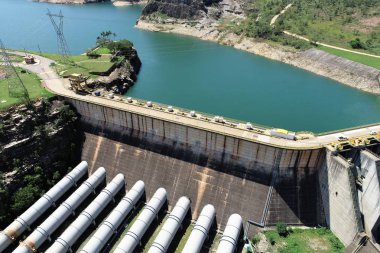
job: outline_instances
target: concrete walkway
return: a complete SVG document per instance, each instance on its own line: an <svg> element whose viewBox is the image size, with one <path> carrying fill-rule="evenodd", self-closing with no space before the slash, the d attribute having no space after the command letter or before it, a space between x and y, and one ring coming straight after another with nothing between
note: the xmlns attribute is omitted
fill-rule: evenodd
<svg viewBox="0 0 380 253"><path fill-rule="evenodd" d="M314 42L315 44L331 48L335 49L352 53L362 55L368 56L380 59L380 56L378 55L369 54L352 50L347 49L331 45L323 43L318 42ZM283 31L285 34L308 42L312 42L308 38L298 35L294 33L292 33L288 31Z"/></svg>
<svg viewBox="0 0 380 253"><path fill-rule="evenodd" d="M202 129L224 135L272 146L290 149L314 149L321 148L333 142L337 142L339 136L345 136L349 138L368 137L373 130L380 134L380 123L374 126L361 128L335 133L313 137L309 139L295 141L274 137L267 134L262 134L245 129L245 124L238 124L236 127L225 124L218 123L211 121L203 120L186 115L180 115L177 113L171 113L164 110L157 110L144 106L139 105L136 103L129 103L122 101L89 95L80 95L68 89L69 85L68 80L60 78L50 65L55 61L36 55L32 55L39 61L39 64L33 65L18 64L16 65L37 74L42 80L45 87L52 92L60 96L87 102L137 114L147 116L182 125L186 125L198 129ZM24 52L12 52L13 54L24 55Z"/></svg>

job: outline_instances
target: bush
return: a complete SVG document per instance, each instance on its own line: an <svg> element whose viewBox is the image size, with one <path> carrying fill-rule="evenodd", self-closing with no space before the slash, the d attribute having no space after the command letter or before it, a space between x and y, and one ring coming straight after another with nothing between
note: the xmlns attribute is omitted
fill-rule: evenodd
<svg viewBox="0 0 380 253"><path fill-rule="evenodd" d="M252 239L252 243L256 245L260 240L260 237L257 233Z"/></svg>
<svg viewBox="0 0 380 253"><path fill-rule="evenodd" d="M365 44L362 42L361 42L359 38L356 38L356 39L349 42L350 46L354 49L365 49L367 48Z"/></svg>
<svg viewBox="0 0 380 253"><path fill-rule="evenodd" d="M330 235L329 240L331 244L331 247L337 252L341 252L344 248L344 246L337 237L333 236L331 236Z"/></svg>
<svg viewBox="0 0 380 253"><path fill-rule="evenodd" d="M267 237L267 238L272 246L273 245L276 243L275 238L276 237L272 234L269 234Z"/></svg>
<svg viewBox="0 0 380 253"><path fill-rule="evenodd" d="M122 40L115 42L111 42L106 45L108 49L113 53L111 54L120 55L125 55L129 56L133 51L133 43L128 40Z"/></svg>
<svg viewBox="0 0 380 253"><path fill-rule="evenodd" d="M286 237L288 235L287 226L285 223L277 223L276 226L277 231L280 236Z"/></svg>

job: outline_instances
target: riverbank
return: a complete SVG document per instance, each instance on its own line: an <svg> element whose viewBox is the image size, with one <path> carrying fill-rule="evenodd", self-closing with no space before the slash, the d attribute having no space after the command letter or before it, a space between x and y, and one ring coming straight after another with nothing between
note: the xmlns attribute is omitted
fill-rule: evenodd
<svg viewBox="0 0 380 253"><path fill-rule="evenodd" d="M155 32L160 32L173 33L191 36L201 39L215 42L226 45L274 60L280 61L325 77L335 80L351 87L375 94L380 95L380 71L374 68L342 58L314 48L303 51L297 51L294 49L285 47L278 45L271 45L264 41L260 41L231 33L218 32L217 23L202 24L198 22L196 25L181 21L180 22L171 20L167 22L154 23L140 18L136 26L137 28Z"/></svg>
<svg viewBox="0 0 380 253"><path fill-rule="evenodd" d="M134 5L146 5L148 1L147 0L135 1L115 0L117 1L112 1L112 4L117 7L122 7Z"/></svg>

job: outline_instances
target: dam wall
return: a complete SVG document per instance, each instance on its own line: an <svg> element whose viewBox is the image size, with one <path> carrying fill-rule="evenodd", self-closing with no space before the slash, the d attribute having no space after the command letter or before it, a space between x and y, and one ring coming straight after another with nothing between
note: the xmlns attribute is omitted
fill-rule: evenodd
<svg viewBox="0 0 380 253"><path fill-rule="evenodd" d="M191 127L181 122L164 120L148 115L143 115L87 102L66 98L77 110L86 129L86 140L81 158L89 161L90 167L104 166L113 170L111 173L124 173L131 184L140 179L146 181L148 198L159 186L167 188L169 205L182 195L188 195L192 201L193 218L198 215L199 207L210 202L216 207L218 226L223 227L227 221L228 216L235 212L239 213L246 220L269 224L281 221L291 224L300 224L314 225L323 223L324 218L319 214L318 183L318 167L321 159L325 157L324 149L306 149L302 150L288 149L266 145L205 129L199 123L199 127ZM273 187L273 197L269 192Z"/></svg>
<svg viewBox="0 0 380 253"><path fill-rule="evenodd" d="M323 207L327 225L329 226L331 230L346 246L350 244L359 232L363 231L363 227L361 217L355 180L355 177L353 171L355 167L343 157L334 153L328 148L326 148L326 157L321 164L318 172L319 174L319 182Z"/></svg>
<svg viewBox="0 0 380 253"><path fill-rule="evenodd" d="M360 151L360 177L362 180L362 187L358 192L360 207L362 213L364 218L364 226L366 234L375 242L380 243L380 157L373 153L366 150Z"/></svg>

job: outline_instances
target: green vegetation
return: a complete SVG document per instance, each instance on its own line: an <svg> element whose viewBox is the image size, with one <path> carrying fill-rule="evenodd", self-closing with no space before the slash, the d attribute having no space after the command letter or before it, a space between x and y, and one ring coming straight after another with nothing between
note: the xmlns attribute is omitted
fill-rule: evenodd
<svg viewBox="0 0 380 253"><path fill-rule="evenodd" d="M373 54L380 54L380 0L365 0L361 1L347 0L339 0L335 1L323 0L315 1L301 0L294 2L292 7L279 19L279 25L285 29L313 40L349 49L361 49Z"/></svg>
<svg viewBox="0 0 380 253"><path fill-rule="evenodd" d="M332 48L325 47L323 46L319 46L318 48L329 53L345 58L350 60L364 64L375 68L380 69L380 59L378 58L373 57L364 55L361 55L336 49Z"/></svg>
<svg viewBox="0 0 380 253"><path fill-rule="evenodd" d="M116 34L110 31L102 31L98 37L97 37L96 41L96 45L99 46L104 46L109 43L113 41L111 38L111 37L114 38L116 37Z"/></svg>
<svg viewBox="0 0 380 253"><path fill-rule="evenodd" d="M19 109L15 107L8 108L8 113L18 117L17 121L10 118L3 117L0 132L3 128L8 129L0 135L0 141L4 145L18 140L29 139L23 146L18 148L17 154L11 150L3 152L0 158L0 204L0 228L8 225L12 220L23 212L29 207L45 192L49 189L65 174L72 169L69 167L77 163L80 158L80 154L81 145L79 144L82 140L80 133L76 130L78 121L77 115L70 107L59 102L54 102L54 109L52 109L52 103L47 100L42 100L29 108Z"/></svg>
<svg viewBox="0 0 380 253"><path fill-rule="evenodd" d="M54 95L41 86L40 79L34 74L23 71L19 68L16 69L27 90L31 99L34 99L40 97L51 97ZM22 102L21 98L15 98L9 96L7 79L0 79L0 110L3 110L14 104L18 104Z"/></svg>
<svg viewBox="0 0 380 253"><path fill-rule="evenodd" d="M193 227L192 223L191 225L188 226L178 245L176 249L175 248L175 252L182 252L183 249L192 231Z"/></svg>
<svg viewBox="0 0 380 253"><path fill-rule="evenodd" d="M53 66L59 75L63 76L67 76L74 73L78 74L82 74L86 76L91 77L97 76L98 73L103 73L108 71L114 64L111 60L111 56L107 55L102 55L97 58L94 58L87 55L70 55L69 59L71 63L64 61L60 55L54 54L44 53L43 56L47 58L52 59L58 63Z"/></svg>
<svg viewBox="0 0 380 253"><path fill-rule="evenodd" d="M282 31L286 30L308 38L312 41L316 41L336 46L367 53L380 55L380 0L365 0L361 1L347 0L339 0L335 1L325 0L314 1L304 0L295 1L287 0L246 0L245 5L245 11L248 18L244 20L240 19L226 20L222 21L219 29L223 31L229 31L250 37L272 41L276 43L303 50L317 45L304 41L285 35ZM354 57L344 52L340 56L371 66L378 65L373 61L378 61L378 59L359 56ZM273 27L270 26L271 19L278 14L290 3L293 5L282 15L277 20Z"/></svg>
<svg viewBox="0 0 380 253"><path fill-rule="evenodd" d="M99 55L106 54L111 54L111 51L106 47L103 46L99 47L92 51L94 52L94 53Z"/></svg>
<svg viewBox="0 0 380 253"><path fill-rule="evenodd" d="M321 253L340 253L344 251L344 245L332 233L329 229L325 228L311 229L292 229L286 228L285 224L281 224L277 224L277 230L265 231L263 233L267 239L269 241L270 245L266 252L281 253L312 253L316 252ZM286 234L281 236L278 232L283 232L286 231ZM259 239L258 240L257 235L253 241L257 243ZM285 231L284 229L284 225L285 225Z"/></svg>

